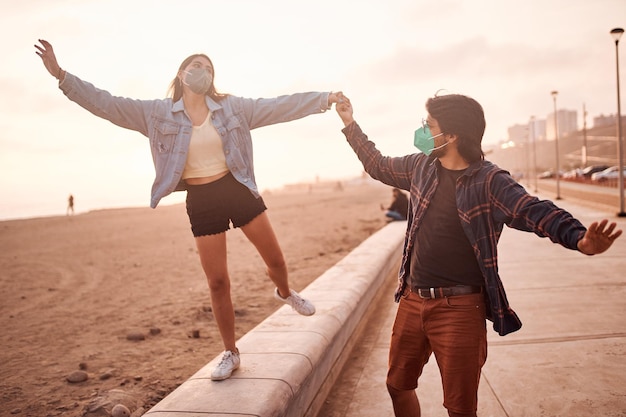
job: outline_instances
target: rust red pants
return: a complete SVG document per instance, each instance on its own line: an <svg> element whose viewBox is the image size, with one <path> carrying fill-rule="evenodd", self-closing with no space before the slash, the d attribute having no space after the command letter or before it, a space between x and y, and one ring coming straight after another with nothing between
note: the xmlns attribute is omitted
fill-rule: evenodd
<svg viewBox="0 0 626 417"><path fill-rule="evenodd" d="M477 411L477 392L482 367L486 361L487 353L486 323L484 293L432 299L423 299L413 292L409 292L400 302L392 332L387 380L388 385L399 390L413 390L417 388L419 377L432 352L434 353L442 379L444 398L444 408L457 413L471 413Z"/></svg>

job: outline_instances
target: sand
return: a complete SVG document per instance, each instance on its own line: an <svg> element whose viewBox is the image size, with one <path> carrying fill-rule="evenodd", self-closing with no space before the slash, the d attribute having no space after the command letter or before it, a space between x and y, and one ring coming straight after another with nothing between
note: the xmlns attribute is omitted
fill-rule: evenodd
<svg viewBox="0 0 626 417"><path fill-rule="evenodd" d="M162 207L103 210L77 215L0 222L0 284L2 299L0 306L0 415L35 416L106 416L116 401L128 404L133 415L141 415L222 351L223 347L212 315L208 289L200 264L183 204ZM342 190L334 182L295 186L264 194L269 216L287 259L291 287L300 291L386 223L379 206L391 202L391 188L366 178L342 183ZM236 315L236 330L238 339L281 306L272 296L273 287L259 256L239 229L228 231L228 257ZM69 378L88 378L82 382L68 382Z"/></svg>

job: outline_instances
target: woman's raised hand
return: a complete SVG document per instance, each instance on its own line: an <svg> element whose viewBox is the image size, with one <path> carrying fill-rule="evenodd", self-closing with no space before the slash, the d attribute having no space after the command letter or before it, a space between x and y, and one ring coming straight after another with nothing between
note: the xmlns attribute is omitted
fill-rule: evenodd
<svg viewBox="0 0 626 417"><path fill-rule="evenodd" d="M51 44L45 40L39 39L41 46L36 44L34 45L37 50L35 54L39 55L42 60L45 67L51 75L58 79L61 79L64 72L59 65L55 56L53 48Z"/></svg>
<svg viewBox="0 0 626 417"><path fill-rule="evenodd" d="M338 92L331 92L328 97L328 104L331 105L334 103L341 103L343 100L344 96L342 92L340 91Z"/></svg>

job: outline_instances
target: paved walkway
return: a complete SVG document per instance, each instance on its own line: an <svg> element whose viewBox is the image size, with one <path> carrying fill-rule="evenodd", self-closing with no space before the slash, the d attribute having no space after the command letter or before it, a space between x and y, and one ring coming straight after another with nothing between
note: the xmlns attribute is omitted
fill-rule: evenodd
<svg viewBox="0 0 626 417"><path fill-rule="evenodd" d="M523 322L522 330L504 337L497 336L488 321L489 351L479 390L479 417L567 416L572 417L604 416L626 417L626 235L622 236L607 253L591 257L567 250L535 235L505 228L499 247L501 276L511 305ZM390 332L396 309L392 299L395 282L390 281L387 288L388 294L375 308L380 312L369 324L365 333L319 417L381 417L394 416L385 387L385 379ZM432 357L420 381L418 392L424 417L446 417L448 412L443 408L440 380L435 361ZM606 218L616 222L626 234L626 218L616 218L614 208L585 206L563 199L557 204L569 211L586 224ZM554 198L550 194L540 198Z"/></svg>

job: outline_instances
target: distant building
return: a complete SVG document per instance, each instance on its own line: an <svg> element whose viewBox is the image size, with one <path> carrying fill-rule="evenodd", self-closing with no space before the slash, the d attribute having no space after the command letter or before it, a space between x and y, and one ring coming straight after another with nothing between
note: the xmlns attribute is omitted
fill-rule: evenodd
<svg viewBox="0 0 626 417"><path fill-rule="evenodd" d="M508 142L519 143L523 143L527 141L541 141L546 139L546 121L543 119L538 119L533 118L526 124L518 124L511 126L507 129L508 135Z"/></svg>
<svg viewBox="0 0 626 417"><path fill-rule="evenodd" d="M611 114L607 116L606 116L602 114L601 115L593 118L593 127L595 128L597 127L614 126L616 125L617 115L615 114ZM622 125L626 119L626 115L622 115Z"/></svg>
<svg viewBox="0 0 626 417"><path fill-rule="evenodd" d="M565 110L557 110L557 129L559 138L578 131L577 115L577 111L571 110ZM550 113L546 120L546 136L548 140L555 140L554 113Z"/></svg>
<svg viewBox="0 0 626 417"><path fill-rule="evenodd" d="M552 141L555 137L554 126L554 113L550 113L546 119L536 119L533 115L527 124L516 124L511 126L507 129L508 135L508 140L503 140L499 143L503 149L525 143L527 140L539 142L548 140ZM577 120L577 112L568 110L557 110L557 121L559 125L558 133L560 138L576 132L580 137ZM610 126L616 126L617 114L604 115L602 114L593 118L593 128L600 128ZM626 125L626 115L622 115L622 126ZM587 125L587 129L591 128Z"/></svg>
<svg viewBox="0 0 626 417"><path fill-rule="evenodd" d="M529 132L531 140L541 141L546 140L546 119L532 119L529 123Z"/></svg>
<svg viewBox="0 0 626 417"><path fill-rule="evenodd" d="M529 127L528 125L517 124L512 126L507 129L509 141L520 143L526 142L528 137L528 133Z"/></svg>

